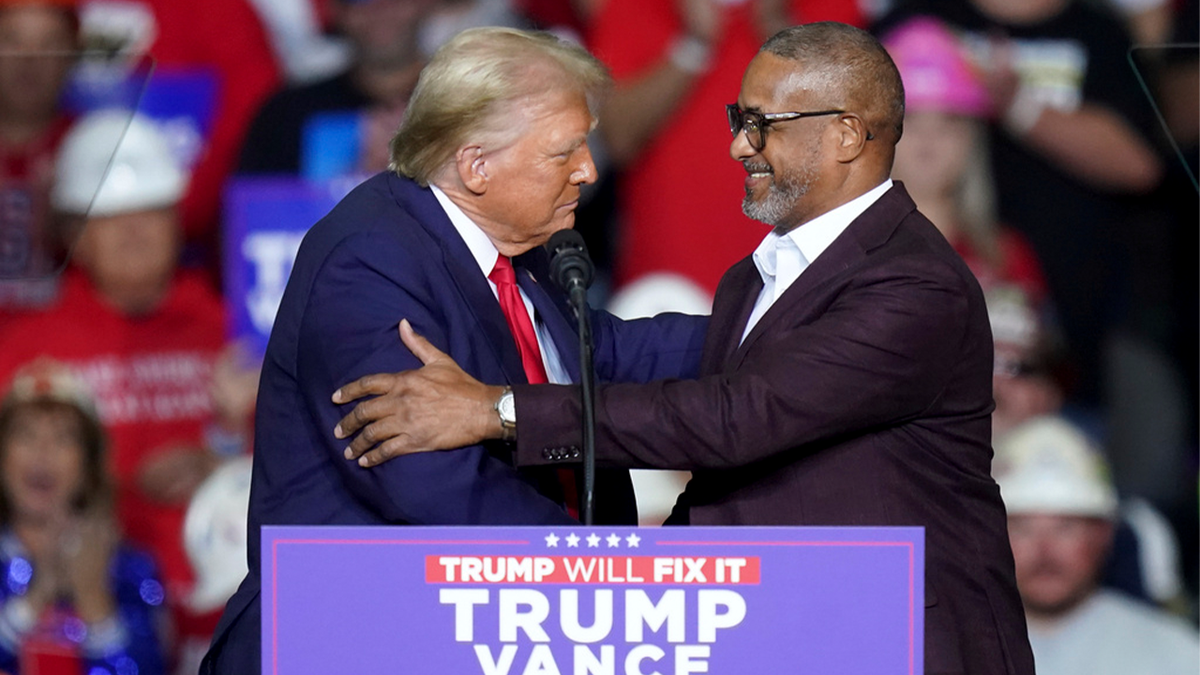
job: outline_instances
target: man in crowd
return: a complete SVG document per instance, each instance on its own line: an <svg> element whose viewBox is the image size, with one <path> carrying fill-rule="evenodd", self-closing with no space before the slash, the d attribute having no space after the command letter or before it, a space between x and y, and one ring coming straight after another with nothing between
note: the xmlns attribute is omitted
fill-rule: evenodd
<svg viewBox="0 0 1200 675"><path fill-rule="evenodd" d="M967 267L889 174L904 118L904 91L895 65L874 37L844 24L816 23L787 29L768 40L746 70L737 103L727 107L734 140L729 152L746 169L744 212L773 227L757 250L728 271L717 292L698 379L601 387L596 398L598 459L619 465L695 470L669 523L706 525L918 525L926 527L925 672L1032 674L1033 666L1014 575L1003 506L989 472L992 345L983 295ZM487 386L462 375L454 363L410 331L402 331L403 340L429 365L417 372L367 377L332 393L338 402L380 393L339 422L342 435L363 431L346 452L351 458L384 441L359 461L366 466L412 450L453 447L503 433L492 404L514 396L518 464L556 463L568 458L552 449L579 444L580 405L576 388L515 385L510 390Z"/></svg>
<svg viewBox="0 0 1200 675"><path fill-rule="evenodd" d="M72 121L61 108L60 102L78 44L78 18L74 0L1 0L0 5L0 242L0 313L47 306L53 301L59 285L51 274L62 262L62 251L49 226L49 193L53 175L55 154Z"/></svg>
<svg viewBox="0 0 1200 675"><path fill-rule="evenodd" d="M1200 671L1200 643L1194 626L1138 600L1098 585L1112 546L1118 502L1105 462L1080 431L1060 417L1040 417L1025 423L997 442L994 472L1009 513L1008 523L1018 583L1029 626L1030 639L1041 675L1152 673L1159 675L1194 675Z"/></svg>
<svg viewBox="0 0 1200 675"><path fill-rule="evenodd" d="M439 50L422 73L404 121L392 143L392 171L375 176L357 188L305 235L267 347L258 405L249 524L249 576L229 604L202 673L248 673L260 667L259 528L267 524L569 524L577 483L573 471L514 469L509 445L471 443L459 453L414 456L371 471L346 462L333 426L350 408L329 402L332 389L366 373L409 369L421 365L396 339L397 321L404 317L481 379L511 383L572 381L578 369L578 341L564 296L550 289L544 244L553 233L572 226L581 186L596 179L587 138L595 123L594 104L608 80L602 66L583 50L547 35L502 28L465 30ZM597 373L601 379L640 381L695 372L706 320L683 316L623 324L603 315L596 315ZM606 503L596 513L596 522L636 524L636 512L626 471L597 475L597 492Z"/></svg>

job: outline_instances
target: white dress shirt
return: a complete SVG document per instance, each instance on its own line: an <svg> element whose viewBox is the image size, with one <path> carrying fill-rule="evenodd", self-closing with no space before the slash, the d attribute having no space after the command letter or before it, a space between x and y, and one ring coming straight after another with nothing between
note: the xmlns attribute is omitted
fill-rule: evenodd
<svg viewBox="0 0 1200 675"><path fill-rule="evenodd" d="M762 317L804 271L860 215L893 186L890 178L868 192L801 225L782 235L772 230L753 253L753 261L760 274L764 284L741 338L742 342Z"/></svg>
<svg viewBox="0 0 1200 675"><path fill-rule="evenodd" d="M500 254L485 232L436 185L429 186L449 219L470 251L485 278L489 276ZM523 289L518 286L523 303L534 324L539 349L549 382L555 384L568 384L573 382L563 364L549 332ZM498 303L498 292L495 283L487 279L489 286ZM517 269L517 274L530 274L527 270Z"/></svg>

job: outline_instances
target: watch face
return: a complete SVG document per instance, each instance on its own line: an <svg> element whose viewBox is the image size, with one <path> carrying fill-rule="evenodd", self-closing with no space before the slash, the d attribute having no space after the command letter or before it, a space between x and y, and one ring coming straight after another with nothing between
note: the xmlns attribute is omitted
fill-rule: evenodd
<svg viewBox="0 0 1200 675"><path fill-rule="evenodd" d="M502 422L506 424L515 424L516 420L515 407L515 398L511 391L505 393L500 399L497 405L497 410Z"/></svg>

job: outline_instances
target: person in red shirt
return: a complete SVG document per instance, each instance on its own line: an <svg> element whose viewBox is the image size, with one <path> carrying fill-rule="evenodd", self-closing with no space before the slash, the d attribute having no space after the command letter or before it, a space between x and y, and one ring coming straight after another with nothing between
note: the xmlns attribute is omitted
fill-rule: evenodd
<svg viewBox="0 0 1200 675"><path fill-rule="evenodd" d="M255 391L255 370L233 368L233 352L227 347L225 309L201 273L177 268L181 238L178 205L188 178L173 159L165 139L151 121L112 110L85 116L65 139L57 165L57 177L50 201L65 221L79 223L86 217L58 303L46 311L24 314L0 327L0 380L6 380L18 366L44 355L66 364L94 393L99 414L111 437L110 467L116 480L118 517L126 535L158 558L183 649L203 650L218 614L198 616L185 605L195 579L182 546L182 525L187 503L196 487L220 463L221 455L242 453Z"/></svg>
<svg viewBox="0 0 1200 675"><path fill-rule="evenodd" d="M0 5L0 311L48 305L53 299L57 284L45 276L61 262L55 239L49 231L47 200L52 175L54 154L71 121L58 104L77 46L77 19L74 0L1 0Z"/></svg>

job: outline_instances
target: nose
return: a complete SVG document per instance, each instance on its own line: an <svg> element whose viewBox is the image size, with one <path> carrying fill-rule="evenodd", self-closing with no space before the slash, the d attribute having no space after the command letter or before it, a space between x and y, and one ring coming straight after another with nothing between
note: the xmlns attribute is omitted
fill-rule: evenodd
<svg viewBox="0 0 1200 675"><path fill-rule="evenodd" d="M571 175L571 183L574 185L587 184L593 184L597 179L597 172L591 152L586 141L580 147L578 151L579 157L579 163Z"/></svg>
<svg viewBox="0 0 1200 675"><path fill-rule="evenodd" d="M730 146L730 156L734 159L741 162L759 153L751 146L747 134L744 129L735 134Z"/></svg>

